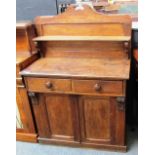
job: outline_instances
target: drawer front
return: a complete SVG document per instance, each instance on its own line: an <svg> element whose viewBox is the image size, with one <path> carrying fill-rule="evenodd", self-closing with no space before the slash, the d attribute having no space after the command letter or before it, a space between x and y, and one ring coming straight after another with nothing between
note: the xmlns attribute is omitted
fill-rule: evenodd
<svg viewBox="0 0 155 155"><path fill-rule="evenodd" d="M123 81L109 81L93 80L73 80L72 84L73 92L77 93L96 94L105 94L122 95L124 91L123 86Z"/></svg>
<svg viewBox="0 0 155 155"><path fill-rule="evenodd" d="M61 79L45 78L34 78L28 77L28 78L26 77L25 79L27 87L29 91L38 92L66 92L71 91L71 81L68 79Z"/></svg>

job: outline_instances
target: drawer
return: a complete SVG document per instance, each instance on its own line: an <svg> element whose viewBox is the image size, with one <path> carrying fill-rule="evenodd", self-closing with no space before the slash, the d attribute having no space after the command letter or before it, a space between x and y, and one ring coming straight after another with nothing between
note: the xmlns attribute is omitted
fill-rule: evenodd
<svg viewBox="0 0 155 155"><path fill-rule="evenodd" d="M29 91L38 92L65 92L71 91L71 81L68 79L61 79L45 78L37 78L25 77L26 85Z"/></svg>
<svg viewBox="0 0 155 155"><path fill-rule="evenodd" d="M89 94L87 93L94 94L110 94L117 95L115 94L122 95L124 91L123 86L123 81L109 81L93 80L73 80L72 85L73 92L78 93L84 93Z"/></svg>

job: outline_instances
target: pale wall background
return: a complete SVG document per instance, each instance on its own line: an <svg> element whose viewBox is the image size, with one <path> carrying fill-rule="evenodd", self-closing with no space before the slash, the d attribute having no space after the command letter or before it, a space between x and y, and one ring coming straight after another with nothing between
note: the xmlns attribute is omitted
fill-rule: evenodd
<svg viewBox="0 0 155 155"><path fill-rule="evenodd" d="M17 21L24 20L33 20L34 18L34 17L42 15L56 15L57 13L56 0L20 0L16 0L16 19ZM58 1L58 5L63 2L70 3L75 1L73 0L57 0Z"/></svg>

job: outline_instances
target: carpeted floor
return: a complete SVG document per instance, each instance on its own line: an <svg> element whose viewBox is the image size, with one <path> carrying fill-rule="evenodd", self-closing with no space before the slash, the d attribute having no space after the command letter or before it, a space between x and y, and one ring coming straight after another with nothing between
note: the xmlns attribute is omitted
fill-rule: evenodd
<svg viewBox="0 0 155 155"><path fill-rule="evenodd" d="M129 131L127 133L127 137L128 149L127 153L112 152L108 151L101 150L87 149L81 148L83 149L78 148L64 147L51 145L35 144L34 143L18 142L16 144L16 155L138 155L138 141L137 130L133 132Z"/></svg>

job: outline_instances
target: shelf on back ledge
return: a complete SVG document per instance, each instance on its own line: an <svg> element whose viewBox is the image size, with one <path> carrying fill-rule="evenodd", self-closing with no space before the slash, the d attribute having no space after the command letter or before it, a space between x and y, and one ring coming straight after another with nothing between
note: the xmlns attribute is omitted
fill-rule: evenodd
<svg viewBox="0 0 155 155"><path fill-rule="evenodd" d="M41 36L34 38L33 41L130 41L131 37L129 36Z"/></svg>

